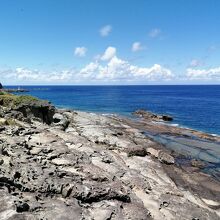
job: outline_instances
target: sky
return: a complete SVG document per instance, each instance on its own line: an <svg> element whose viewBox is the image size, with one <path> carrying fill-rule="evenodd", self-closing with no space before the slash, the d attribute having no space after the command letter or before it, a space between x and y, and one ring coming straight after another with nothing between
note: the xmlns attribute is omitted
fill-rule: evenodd
<svg viewBox="0 0 220 220"><path fill-rule="evenodd" d="M0 0L0 81L6 85L34 85L38 84L55 85L90 85L165 84L220 84L220 0L214 0L79 0Z"/></svg>

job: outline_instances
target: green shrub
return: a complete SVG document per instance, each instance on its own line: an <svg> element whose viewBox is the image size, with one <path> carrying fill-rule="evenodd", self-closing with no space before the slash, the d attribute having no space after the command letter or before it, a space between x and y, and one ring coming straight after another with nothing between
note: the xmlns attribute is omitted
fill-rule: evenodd
<svg viewBox="0 0 220 220"><path fill-rule="evenodd" d="M15 107L21 104L26 104L30 103L34 101L38 101L40 100L32 96L25 95L19 96L7 93L8 94L4 94L0 95L0 105L4 106L5 107Z"/></svg>

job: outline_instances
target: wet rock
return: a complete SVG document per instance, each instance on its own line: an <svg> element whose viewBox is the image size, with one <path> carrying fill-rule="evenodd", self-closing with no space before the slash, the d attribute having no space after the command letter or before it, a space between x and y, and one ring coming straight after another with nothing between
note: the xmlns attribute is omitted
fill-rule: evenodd
<svg viewBox="0 0 220 220"><path fill-rule="evenodd" d="M166 115L162 115L162 120L165 121L172 121L174 119L170 116Z"/></svg>

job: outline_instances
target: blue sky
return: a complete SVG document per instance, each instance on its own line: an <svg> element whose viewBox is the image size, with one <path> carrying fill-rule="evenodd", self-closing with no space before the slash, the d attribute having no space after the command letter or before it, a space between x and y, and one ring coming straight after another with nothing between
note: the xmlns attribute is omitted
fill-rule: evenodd
<svg viewBox="0 0 220 220"><path fill-rule="evenodd" d="M5 84L199 84L215 84L220 82L220 1L216 0L113 0L41 0L34 1L25 0L0 0L0 73L1 81Z"/></svg>

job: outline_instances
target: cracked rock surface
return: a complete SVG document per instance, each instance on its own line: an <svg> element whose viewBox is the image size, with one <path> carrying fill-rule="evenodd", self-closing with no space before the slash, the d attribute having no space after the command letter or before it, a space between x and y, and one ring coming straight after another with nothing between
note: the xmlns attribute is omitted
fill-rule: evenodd
<svg viewBox="0 0 220 220"><path fill-rule="evenodd" d="M201 196L175 182L171 176L165 170L170 169L178 171L182 178L188 179L187 174L175 167L175 161L173 157L165 152L160 151L158 155L153 146L158 144L143 135L139 130L128 125L122 120L111 117L82 112L57 111L52 124L48 125L38 121L25 122L19 120L17 124L1 126L0 139L0 220L16 220L20 219L83 220L116 220L129 219L133 220L158 219L211 219L216 220L220 218L219 212L220 204L217 199Z"/></svg>

